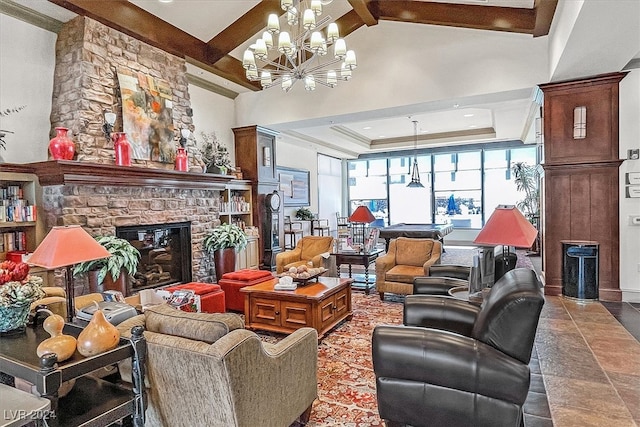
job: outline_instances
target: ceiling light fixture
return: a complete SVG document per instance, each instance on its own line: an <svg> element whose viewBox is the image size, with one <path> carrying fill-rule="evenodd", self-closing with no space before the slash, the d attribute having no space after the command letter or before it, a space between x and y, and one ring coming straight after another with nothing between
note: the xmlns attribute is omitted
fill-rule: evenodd
<svg viewBox="0 0 640 427"><path fill-rule="evenodd" d="M277 14L269 14L266 31L262 35L243 55L243 67L246 71L246 78L251 81L259 81L264 89L279 85L287 93L299 79L304 81L305 90L314 91L317 83L332 88L336 86L339 80L347 81L351 78L352 72L357 66L355 52L347 49L345 40L340 38L337 24L331 21L329 16L316 20L322 13L323 2L319 0L281 0L281 6L290 31L280 31L280 20ZM276 51L280 55L273 60L268 57L269 51ZM319 31L326 25L326 37ZM333 55L328 57L330 45ZM260 60L260 67L256 64Z"/></svg>
<svg viewBox="0 0 640 427"><path fill-rule="evenodd" d="M424 185L420 181L419 171L418 167L417 158L417 145L418 137L417 128L418 122L415 120L413 120L414 128L414 159L412 171L411 182L406 186L409 188L424 188Z"/></svg>

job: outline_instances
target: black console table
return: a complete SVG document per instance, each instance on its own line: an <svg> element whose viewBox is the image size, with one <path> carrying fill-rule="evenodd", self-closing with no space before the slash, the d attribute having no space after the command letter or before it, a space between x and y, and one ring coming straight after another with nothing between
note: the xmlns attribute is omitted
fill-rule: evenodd
<svg viewBox="0 0 640 427"><path fill-rule="evenodd" d="M142 334L143 327L133 327L131 339L121 338L118 347L95 356L85 357L77 352L69 359L57 364L56 354L48 354L38 358L36 351L38 344L50 336L40 325L35 327L27 327L26 332L17 336L0 338L0 372L19 378L34 384L38 392L43 396L51 400L52 415L47 419L47 425L53 427L86 425L97 426L107 426L123 418L131 417L134 427L143 427L146 398L144 387L144 362L146 355L146 342ZM113 364L128 358L132 358L133 377L133 389L125 387L97 378L85 375L95 370ZM74 386L66 396L59 398L58 391L62 383L71 380L76 380ZM74 324L66 324L62 333L77 337L83 328Z"/></svg>

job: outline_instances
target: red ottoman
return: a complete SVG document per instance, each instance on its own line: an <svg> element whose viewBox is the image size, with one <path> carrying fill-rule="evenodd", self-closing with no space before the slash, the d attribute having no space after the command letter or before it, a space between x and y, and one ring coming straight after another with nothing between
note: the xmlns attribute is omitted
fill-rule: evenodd
<svg viewBox="0 0 640 427"><path fill-rule="evenodd" d="M199 299L200 307L200 312L217 313L223 313L226 311L225 298L225 293L218 284L192 282L184 284L170 287L164 289L172 293L179 290L190 290L194 292Z"/></svg>
<svg viewBox="0 0 640 427"><path fill-rule="evenodd" d="M244 295L239 290L245 286L249 286L269 280L274 278L271 272L264 270L252 270L246 269L224 274L218 283L224 291L228 310L244 312Z"/></svg>

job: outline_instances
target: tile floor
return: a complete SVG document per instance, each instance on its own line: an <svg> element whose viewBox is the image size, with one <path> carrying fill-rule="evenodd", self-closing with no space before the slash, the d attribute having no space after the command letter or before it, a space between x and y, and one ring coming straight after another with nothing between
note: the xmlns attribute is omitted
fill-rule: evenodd
<svg viewBox="0 0 640 427"><path fill-rule="evenodd" d="M640 342L630 331L640 331L640 306L627 303L581 303L561 297L547 296L540 319L535 346L544 387L546 391L553 427L617 426L640 426ZM528 416L527 427L552 425L545 419ZM628 331L613 315L619 316L627 325ZM534 373L532 387L536 386L539 380ZM531 407L527 412L533 414Z"/></svg>

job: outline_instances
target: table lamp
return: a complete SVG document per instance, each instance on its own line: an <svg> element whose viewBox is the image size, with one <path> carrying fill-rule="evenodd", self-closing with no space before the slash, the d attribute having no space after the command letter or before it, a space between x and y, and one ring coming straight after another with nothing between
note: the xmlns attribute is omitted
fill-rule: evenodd
<svg viewBox="0 0 640 427"><path fill-rule="evenodd" d="M51 269L55 269L65 267L65 288L67 295L67 321L71 322L75 313L74 294L72 279L72 268L74 264L108 257L112 255L79 225L59 226L53 227L33 253L28 260L29 264Z"/></svg>
<svg viewBox="0 0 640 427"><path fill-rule="evenodd" d="M366 206L362 205L356 208L349 218L350 223L358 224L358 226L353 228L360 228L361 230L361 238L360 242L364 249L365 241L365 224L369 224L376 220L375 218L369 209Z"/></svg>
<svg viewBox="0 0 640 427"><path fill-rule="evenodd" d="M475 244L491 246L496 245L503 245L503 258L506 265L507 261L507 255L509 246L521 247L528 248L532 246L538 233L537 229L529 222L515 206L511 205L498 205L474 241Z"/></svg>

